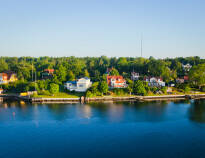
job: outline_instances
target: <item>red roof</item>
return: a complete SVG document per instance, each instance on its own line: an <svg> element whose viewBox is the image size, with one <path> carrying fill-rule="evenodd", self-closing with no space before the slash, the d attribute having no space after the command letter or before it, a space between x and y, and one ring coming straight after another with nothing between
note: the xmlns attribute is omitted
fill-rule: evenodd
<svg viewBox="0 0 205 158"><path fill-rule="evenodd" d="M114 80L116 85L115 87L124 87L124 85L122 84L126 83L126 80L121 76L111 76L107 75L107 80L108 86L111 86L111 80ZM118 85L121 84L123 85Z"/></svg>
<svg viewBox="0 0 205 158"><path fill-rule="evenodd" d="M53 73L54 71L54 69L45 69L44 71L49 73Z"/></svg>
<svg viewBox="0 0 205 158"><path fill-rule="evenodd" d="M189 80L189 77L188 76L184 76L184 80Z"/></svg>
<svg viewBox="0 0 205 158"><path fill-rule="evenodd" d="M16 75L16 74L12 72L9 72L5 73L0 73L0 77L1 75L3 79L5 81L11 80L10 79L12 75Z"/></svg>

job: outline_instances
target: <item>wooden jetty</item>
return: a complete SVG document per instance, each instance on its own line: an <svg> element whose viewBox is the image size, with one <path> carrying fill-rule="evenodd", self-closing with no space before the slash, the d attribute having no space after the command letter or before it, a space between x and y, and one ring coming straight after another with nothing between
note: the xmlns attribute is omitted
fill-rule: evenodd
<svg viewBox="0 0 205 158"><path fill-rule="evenodd" d="M15 94L6 94L0 96L0 102L3 101L3 98L8 99L22 100L22 101L34 103L75 103L73 102L83 103L95 101L135 101L143 101L162 100L169 100L188 99L198 99L205 98L205 94L193 94L175 95L168 95L150 96L135 96L117 97L108 96L100 97L88 98L83 96L78 98L34 98L36 97L31 98L28 96L22 96Z"/></svg>
<svg viewBox="0 0 205 158"><path fill-rule="evenodd" d="M64 103L68 102L70 103L71 102L80 102L80 98L32 98L29 100L33 103L45 103L56 102L54 103L62 102L66 102Z"/></svg>

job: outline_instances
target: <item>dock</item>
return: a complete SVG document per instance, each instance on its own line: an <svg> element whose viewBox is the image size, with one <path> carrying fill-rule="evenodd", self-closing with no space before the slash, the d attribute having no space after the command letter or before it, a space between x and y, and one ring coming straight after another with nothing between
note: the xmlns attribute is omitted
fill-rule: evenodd
<svg viewBox="0 0 205 158"><path fill-rule="evenodd" d="M32 98L29 100L33 103L48 103L53 102L58 103L62 102L67 103L76 102L80 102L80 98Z"/></svg>
<svg viewBox="0 0 205 158"><path fill-rule="evenodd" d="M190 99L205 99L205 94L192 94L174 95L168 95L150 96L129 96L115 97L111 96L95 97L90 98L82 96L83 97L73 98L36 98L34 97L32 98L28 96L22 96L15 94L6 94L0 96L0 102L1 102L8 99L10 100L12 99L17 100L34 103L77 103L85 103L99 101L103 101L101 102L108 101L142 101L167 100L176 100L183 99L181 100Z"/></svg>

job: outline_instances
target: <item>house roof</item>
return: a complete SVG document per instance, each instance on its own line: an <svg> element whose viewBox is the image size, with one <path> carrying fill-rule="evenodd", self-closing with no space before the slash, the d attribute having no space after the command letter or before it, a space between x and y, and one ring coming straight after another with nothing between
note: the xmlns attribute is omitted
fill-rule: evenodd
<svg viewBox="0 0 205 158"><path fill-rule="evenodd" d="M89 80L91 78L86 77L81 78L79 79L84 79Z"/></svg>
<svg viewBox="0 0 205 158"><path fill-rule="evenodd" d="M65 83L70 83L75 84L78 82L74 81L68 81Z"/></svg>
<svg viewBox="0 0 205 158"><path fill-rule="evenodd" d="M44 73L45 72L53 73L54 71L54 69L44 69Z"/></svg>
<svg viewBox="0 0 205 158"><path fill-rule="evenodd" d="M190 78L188 76L184 76L184 80L188 80Z"/></svg>
<svg viewBox="0 0 205 158"><path fill-rule="evenodd" d="M112 84L111 83L111 79L114 79L115 81L115 83L123 83L127 81L122 77L124 76L109 76L108 74L107 79L108 85Z"/></svg>
<svg viewBox="0 0 205 158"><path fill-rule="evenodd" d="M10 71L7 71L7 73L0 73L0 76L4 77L3 78L3 80L11 80L9 79L13 76L11 75L15 75L17 74Z"/></svg>
<svg viewBox="0 0 205 158"><path fill-rule="evenodd" d="M148 79L149 80L152 78L156 78L154 79L159 80L159 78L161 82L162 81L164 80L160 77L152 77L148 76L150 77L145 76L144 79L144 80Z"/></svg>

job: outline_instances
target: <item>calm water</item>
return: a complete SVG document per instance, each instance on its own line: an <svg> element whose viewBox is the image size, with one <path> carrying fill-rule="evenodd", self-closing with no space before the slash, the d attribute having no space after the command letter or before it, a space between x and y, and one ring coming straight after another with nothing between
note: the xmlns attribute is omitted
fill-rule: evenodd
<svg viewBox="0 0 205 158"><path fill-rule="evenodd" d="M91 103L86 105L78 104L25 104L18 102L8 102L0 103L0 158L64 158L86 157L101 158L117 157L162 158L176 158L180 157L187 158L205 158L205 100L190 101L162 102L143 102L145 103L133 102L103 103Z"/></svg>

